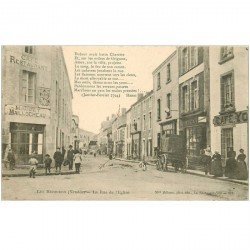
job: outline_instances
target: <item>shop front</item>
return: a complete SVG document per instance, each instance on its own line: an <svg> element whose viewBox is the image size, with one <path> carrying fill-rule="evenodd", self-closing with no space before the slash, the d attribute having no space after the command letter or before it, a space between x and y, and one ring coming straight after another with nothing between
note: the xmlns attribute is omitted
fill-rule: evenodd
<svg viewBox="0 0 250 250"><path fill-rule="evenodd" d="M195 166L199 166L200 164L200 156L201 150L206 148L208 143L207 136L207 121L206 116L196 116L198 115L188 118L183 118L182 121L183 134L186 147L186 155L188 159L189 165L189 167Z"/></svg>
<svg viewBox="0 0 250 250"><path fill-rule="evenodd" d="M238 154L240 149L244 149L244 150L247 155L248 149L248 112L249 111L245 110L243 111L233 112L221 114L213 118L213 123L214 127L220 127L221 135L220 134L221 144L220 142L222 161L224 166L229 155L227 154L231 151L235 151L236 154Z"/></svg>
<svg viewBox="0 0 250 250"><path fill-rule="evenodd" d="M141 135L140 130L139 132L132 134L132 155L133 159L141 159Z"/></svg>
<svg viewBox="0 0 250 250"><path fill-rule="evenodd" d="M5 136L3 143L3 147L7 148L7 146L11 147L15 155L16 161L16 165L27 165L30 158L32 154L35 154L39 164L43 163L44 154L54 152L48 151L52 148L54 148L51 142L52 139L49 126L50 112L48 109L44 109L37 107L33 106L19 105L5 105L5 111L4 115L5 119L2 130L4 132ZM49 138L47 141L46 138L49 134Z"/></svg>
<svg viewBox="0 0 250 250"><path fill-rule="evenodd" d="M10 125L10 137L11 147L13 150L15 154L17 162L21 165L25 165L28 164L29 159L32 153L35 153L38 161L42 164L44 152L44 146L45 144L44 139L45 129L45 125L35 124L31 124L19 123L11 122Z"/></svg>

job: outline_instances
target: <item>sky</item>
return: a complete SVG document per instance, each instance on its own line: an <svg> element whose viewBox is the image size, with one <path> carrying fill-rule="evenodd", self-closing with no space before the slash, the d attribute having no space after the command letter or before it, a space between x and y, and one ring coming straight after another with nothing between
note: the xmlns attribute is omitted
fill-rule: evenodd
<svg viewBox="0 0 250 250"><path fill-rule="evenodd" d="M153 89L153 80L152 73L176 48L173 46L63 46L63 50L66 64L73 92L73 99L72 103L73 109L73 114L78 115L79 117L79 128L90 131L95 133L99 133L102 121L106 120L106 117L112 114L117 114L119 107L128 109L137 99L133 97L108 98L92 97L83 97L74 91L74 52L90 53L94 52L101 53L122 53L126 55L127 60L126 64L127 72L136 74L137 78L130 78L133 82L133 88L135 88L146 92Z"/></svg>

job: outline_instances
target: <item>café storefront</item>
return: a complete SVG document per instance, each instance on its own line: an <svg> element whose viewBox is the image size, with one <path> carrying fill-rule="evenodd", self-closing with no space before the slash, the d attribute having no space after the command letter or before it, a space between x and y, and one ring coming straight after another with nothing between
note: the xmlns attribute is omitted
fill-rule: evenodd
<svg viewBox="0 0 250 250"><path fill-rule="evenodd" d="M188 159L189 165L190 166L196 166L200 165L200 156L201 150L206 148L207 146L208 141L207 136L207 117L203 114L199 115L197 115L186 117L181 119L181 129L180 134L183 134L184 139L186 147L186 155Z"/></svg>
<svg viewBox="0 0 250 250"><path fill-rule="evenodd" d="M47 126L49 125L50 111L47 109L43 109L36 107L32 106L18 105L5 105L5 121L3 125L3 133L5 134L4 147L6 148L8 144L12 149L15 155L17 165L24 165L28 164L29 159L33 152L35 153L39 163L43 163L43 158L46 151L46 129L48 130Z"/></svg>
<svg viewBox="0 0 250 250"><path fill-rule="evenodd" d="M218 138L218 141L220 141L220 147L223 164L225 165L226 160L228 157L228 152L231 151L235 151L237 155L242 147L247 155L248 150L248 110L244 110L244 111L233 112L222 114L215 116L214 116L213 120L214 130L218 129L219 127L220 131L220 138Z"/></svg>

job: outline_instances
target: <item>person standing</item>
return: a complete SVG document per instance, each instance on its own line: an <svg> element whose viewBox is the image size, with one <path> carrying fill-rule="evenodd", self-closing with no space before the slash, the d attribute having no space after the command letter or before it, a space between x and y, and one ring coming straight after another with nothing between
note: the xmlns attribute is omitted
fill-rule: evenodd
<svg viewBox="0 0 250 250"><path fill-rule="evenodd" d="M244 154L244 150L242 149L239 150L240 154L237 157L237 165L236 174L236 178L242 180L247 180L248 176L248 172L246 163L245 158L246 160L246 155Z"/></svg>
<svg viewBox="0 0 250 250"><path fill-rule="evenodd" d="M33 153L29 161L30 166L29 175L31 179L31 177L35 178L36 171L38 163L37 159L35 158L35 154Z"/></svg>
<svg viewBox="0 0 250 250"><path fill-rule="evenodd" d="M226 161L225 172L225 176L229 178L235 178L236 176L237 162L235 158L235 151L232 150L229 154L228 152L228 159Z"/></svg>
<svg viewBox="0 0 250 250"><path fill-rule="evenodd" d="M205 163L204 161L205 165L204 163L205 167L205 174L206 176L209 172L210 175L211 171L211 167L212 155L210 146L206 146L208 147L206 148L204 154L205 152Z"/></svg>
<svg viewBox="0 0 250 250"><path fill-rule="evenodd" d="M45 173L47 176L47 173L50 173L52 160L49 154L46 154L45 157L44 161L45 167Z"/></svg>
<svg viewBox="0 0 250 250"><path fill-rule="evenodd" d="M69 170L73 170L73 166L74 152L72 145L69 145L69 148L67 154L67 159L69 163Z"/></svg>
<svg viewBox="0 0 250 250"><path fill-rule="evenodd" d="M10 170L14 170L15 168L15 162L16 162L14 153L12 149L10 148L8 152L7 159L7 160L9 163Z"/></svg>
<svg viewBox="0 0 250 250"><path fill-rule="evenodd" d="M76 173L80 174L78 173L80 173L80 168L82 161L82 157L79 151L77 150L76 149L74 157L73 160L74 158Z"/></svg>
<svg viewBox="0 0 250 250"><path fill-rule="evenodd" d="M218 151L215 151L214 155L212 157L211 170L211 174L215 176L216 177L222 177L223 175L222 163L221 156Z"/></svg>
<svg viewBox="0 0 250 250"><path fill-rule="evenodd" d="M59 170L59 174L61 171L61 166L63 162L63 156L61 152L60 153L60 149L59 146L54 154L54 155L53 157L55 161L56 173L58 168Z"/></svg>

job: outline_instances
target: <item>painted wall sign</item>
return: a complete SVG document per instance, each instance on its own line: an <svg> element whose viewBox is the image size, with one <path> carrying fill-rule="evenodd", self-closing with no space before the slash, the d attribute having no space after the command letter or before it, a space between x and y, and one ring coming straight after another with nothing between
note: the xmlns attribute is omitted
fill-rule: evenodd
<svg viewBox="0 0 250 250"><path fill-rule="evenodd" d="M214 117L213 122L214 126L220 126L234 124L247 123L248 121L248 112L246 109L245 111L241 111L228 114L225 114L217 116Z"/></svg>
<svg viewBox="0 0 250 250"><path fill-rule="evenodd" d="M16 56L10 55L9 62L12 63L21 65L29 68L36 69L47 70L47 66L39 64L36 58L24 55L20 55L22 56L17 58Z"/></svg>
<svg viewBox="0 0 250 250"><path fill-rule="evenodd" d="M37 107L33 107L20 105L5 105L5 115L14 116L20 116L33 117L49 119L50 117L50 111L46 109L42 109Z"/></svg>

